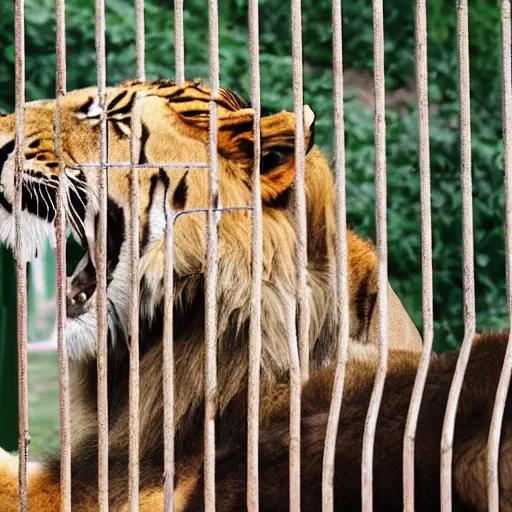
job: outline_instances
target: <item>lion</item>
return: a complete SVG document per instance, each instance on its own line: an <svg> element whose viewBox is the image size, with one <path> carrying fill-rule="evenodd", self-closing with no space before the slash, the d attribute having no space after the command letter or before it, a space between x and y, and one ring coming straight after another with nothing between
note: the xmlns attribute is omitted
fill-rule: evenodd
<svg viewBox="0 0 512 512"><path fill-rule="evenodd" d="M130 268L129 231L130 221L130 169L112 164L130 162L131 114L135 102L139 102L141 131L138 163L154 166L139 169L140 199L140 426L141 494L161 483L163 444L162 347L166 211L204 210L208 205L208 168L193 166L208 161L209 88L197 80L180 85L166 79L153 82L129 82L106 90L106 114L108 125L108 224L107 235L109 358L110 507L113 511L125 505L127 484L126 463L128 436L128 371L130 294L126 291ZM97 470L96 397L96 285L94 245L99 211L97 172L84 164L99 161L101 112L95 87L71 92L60 99L62 135L60 152L66 168L61 169L54 142L56 101L31 102L25 107L26 135L24 154L21 257L28 261L47 238L53 243L59 177L64 180L66 219L76 240L84 247L85 255L68 280L66 338L70 358L72 383L73 503L84 508L94 494ZM262 400L275 385L287 382L289 367L286 315L296 290L295 274L296 240L290 199L295 175L294 153L295 115L284 111L261 119L261 197L263 212L262 349L261 382ZM174 227L174 318L176 459L178 475L181 462L200 455L204 405L203 358L206 225L204 211L180 216ZM251 211L229 211L219 219L218 322L218 414L216 423L218 441L243 439L245 429L251 285ZM305 106L306 167L305 172L307 209L310 367L314 373L334 360L339 319L335 298L334 219L334 181L327 161L314 142L314 113ZM216 101L218 112L218 137L219 197L223 208L250 206L253 163L253 110L234 92L221 88ZM377 344L377 257L373 244L348 229L349 303L351 349L354 353ZM14 114L0 118L0 242L14 245ZM392 347L418 352L421 348L421 336L389 285L389 339ZM58 482L58 458L42 467L32 481ZM169 169L169 163L189 163L191 168ZM32 484L31 496L37 496L37 483ZM0 502L9 503L9 497L0 495Z"/></svg>

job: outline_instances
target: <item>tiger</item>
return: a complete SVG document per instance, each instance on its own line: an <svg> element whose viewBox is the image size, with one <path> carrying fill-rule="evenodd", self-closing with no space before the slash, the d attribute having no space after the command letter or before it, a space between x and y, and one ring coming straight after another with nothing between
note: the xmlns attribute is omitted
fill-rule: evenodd
<svg viewBox="0 0 512 512"><path fill-rule="evenodd" d="M28 262L46 240L55 243L54 226L60 185L67 224L85 254L67 279L65 337L71 364L71 418L73 465L73 503L81 510L95 510L90 498L97 472L96 361L96 278L95 243L99 219L99 169L90 164L101 159L101 120L106 116L108 192L107 205L108 394L110 450L110 509L119 511L125 504L127 485L129 322L131 299L126 287L130 277L130 190L131 138L138 140L139 188L140 367L141 493L161 484L163 439L162 352L165 250L169 211L174 216L173 327L175 366L175 451L178 481L181 462L201 455L204 402L204 290L206 267L206 213L209 203L208 144L211 89L197 79L179 85L168 79L147 82L129 81L106 90L103 110L95 87L71 91L59 99L60 125L60 153L55 146L56 100L42 100L25 105L25 136L19 257ZM219 204L228 211L217 217L218 240L217 315L217 441L243 439L245 429L251 294L251 223L254 110L235 92L221 87L215 99L218 114L217 157L219 176ZM272 403L270 390L287 382L289 373L288 312L296 294L296 237L292 204L295 175L295 114L284 111L261 117L260 183L263 226L261 326L261 416ZM307 237L310 366L312 374L334 361L340 320L336 297L334 180L326 157L314 143L314 113L307 105L304 110ZM347 229L350 354L375 350L378 337L378 260L374 245ZM0 117L0 242L14 247L15 115ZM421 336L391 287L387 285L390 347L415 352L422 350ZM37 471L47 486L58 481L59 460L57 456ZM137 109L139 129L132 135L132 114ZM9 503L9 497L0 493L0 502Z"/></svg>
<svg viewBox="0 0 512 512"><path fill-rule="evenodd" d="M453 488L450 508L455 512L485 512L489 511L488 490L488 439L497 389L509 339L509 332L485 332L475 336L457 408L453 446ZM412 351L390 350L385 385L377 422L373 458L373 511L378 512L399 512L404 510L403 475L404 438L412 393L421 355ZM345 382L334 456L333 510L348 512L361 512L363 437L375 378L379 362L375 353L351 358L346 367ZM414 484L414 511L419 512L441 511L441 438L447 402L460 350L439 354L430 361L429 371L421 402L415 439ZM335 364L313 374L303 387L301 398L301 450L300 501L301 511L322 510L322 467L328 415L335 379ZM267 410L259 435L259 510L282 512L290 511L289 457L290 395L281 390L275 396L274 407ZM216 510L234 512L246 509L247 491L247 442L228 443L217 449L215 481L216 492L215 499ZM499 493L498 510L512 511L512 394L509 382L501 433L497 477ZM175 491L180 512L195 512L204 509L204 474L200 465L191 466ZM152 497L161 499L161 493L155 491Z"/></svg>

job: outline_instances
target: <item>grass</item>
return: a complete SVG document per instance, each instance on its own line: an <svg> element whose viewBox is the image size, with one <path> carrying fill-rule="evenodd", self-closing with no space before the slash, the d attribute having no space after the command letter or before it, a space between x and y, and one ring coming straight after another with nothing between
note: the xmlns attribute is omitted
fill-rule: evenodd
<svg viewBox="0 0 512 512"><path fill-rule="evenodd" d="M48 453L58 453L59 449L59 395L57 354L53 352L45 352L43 353L29 353L28 358L28 395L29 429L31 438L30 449L30 459L37 459Z"/></svg>

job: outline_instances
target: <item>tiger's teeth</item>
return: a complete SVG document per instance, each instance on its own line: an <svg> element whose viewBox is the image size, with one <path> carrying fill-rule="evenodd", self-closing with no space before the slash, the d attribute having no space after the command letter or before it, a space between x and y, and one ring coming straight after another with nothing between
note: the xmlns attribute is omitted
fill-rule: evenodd
<svg viewBox="0 0 512 512"><path fill-rule="evenodd" d="M86 292L80 292L76 298L76 302L81 305L85 304L87 301L87 295L84 293Z"/></svg>

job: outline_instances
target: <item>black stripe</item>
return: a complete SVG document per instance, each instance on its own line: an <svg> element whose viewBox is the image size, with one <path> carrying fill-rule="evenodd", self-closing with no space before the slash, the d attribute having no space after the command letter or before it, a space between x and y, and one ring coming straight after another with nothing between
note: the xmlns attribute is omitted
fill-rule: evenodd
<svg viewBox="0 0 512 512"><path fill-rule="evenodd" d="M79 109L80 112L84 114L88 115L89 111L91 106L94 101L94 99L95 98L91 97L87 100L87 102L82 105Z"/></svg>
<svg viewBox="0 0 512 512"><path fill-rule="evenodd" d="M112 112L108 111L108 116L123 114L130 114L135 95L132 95L132 96L126 105Z"/></svg>
<svg viewBox="0 0 512 512"><path fill-rule="evenodd" d="M108 105L107 107L107 111L109 111L113 109L127 94L129 92L125 90L126 91L124 91L118 95L113 99L111 101Z"/></svg>
<svg viewBox="0 0 512 512"><path fill-rule="evenodd" d="M187 180L188 174L187 170L182 177L175 190L173 196L173 208L176 210L181 210L185 208L185 206L188 190Z"/></svg>
<svg viewBox="0 0 512 512"><path fill-rule="evenodd" d="M172 103L182 103L198 101L201 102L209 104L210 98L202 98L186 96L180 96L182 97L178 97L170 99L168 100Z"/></svg>
<svg viewBox="0 0 512 512"><path fill-rule="evenodd" d="M148 163L147 157L145 151L145 147L147 143L149 136L149 131L145 123L142 123L141 145L140 146L139 159L138 164Z"/></svg>
<svg viewBox="0 0 512 512"><path fill-rule="evenodd" d="M154 197L154 193L160 177L156 174L151 177L151 181L149 193L149 202L146 211L148 221L144 227L143 233L141 241L141 247L142 251L147 245L149 240L149 213L151 209Z"/></svg>
<svg viewBox="0 0 512 512"><path fill-rule="evenodd" d="M9 156L14 150L15 146L15 144L14 140L13 140L4 145L0 150L0 178L2 174L3 167Z"/></svg>
<svg viewBox="0 0 512 512"><path fill-rule="evenodd" d="M7 200L2 192L0 190L0 205L8 212L6 213L12 214L13 209L12 206Z"/></svg>
<svg viewBox="0 0 512 512"><path fill-rule="evenodd" d="M123 138L126 137L126 133L122 131L118 124L119 124L117 121L113 120L108 120L111 121L113 127L116 134L119 138Z"/></svg>
<svg viewBox="0 0 512 512"><path fill-rule="evenodd" d="M121 247L125 239L125 221L122 208L109 198L107 204L107 268L109 283L111 279L111 276L118 264ZM99 214L96 214L95 219L95 231L98 232L99 218Z"/></svg>

